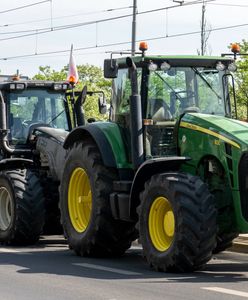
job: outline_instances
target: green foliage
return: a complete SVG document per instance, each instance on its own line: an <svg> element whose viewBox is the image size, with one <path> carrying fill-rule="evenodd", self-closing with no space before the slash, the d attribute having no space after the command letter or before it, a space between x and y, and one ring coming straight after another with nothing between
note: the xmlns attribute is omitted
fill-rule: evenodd
<svg viewBox="0 0 248 300"><path fill-rule="evenodd" d="M79 77L79 82L76 86L75 91L80 90L87 84L87 91L103 91L105 95L108 104L110 99L111 93L111 81L104 78L102 69L96 66L87 64L85 65L79 65L77 66ZM68 66L63 67L61 71L57 71L53 70L50 66L39 66L39 73L35 75L33 79L42 80L65 81L67 76ZM102 120L107 118L107 116L100 115L98 111L98 95L89 96L88 94L84 107L86 119L93 117L97 120Z"/></svg>
<svg viewBox="0 0 248 300"><path fill-rule="evenodd" d="M238 107L238 115L240 119L243 119L248 120L248 56L244 56L240 55L237 60L236 63L238 67L237 71L234 74L235 81L236 87L236 96ZM248 42L244 40L239 44L241 49L241 53L246 54L248 55Z"/></svg>

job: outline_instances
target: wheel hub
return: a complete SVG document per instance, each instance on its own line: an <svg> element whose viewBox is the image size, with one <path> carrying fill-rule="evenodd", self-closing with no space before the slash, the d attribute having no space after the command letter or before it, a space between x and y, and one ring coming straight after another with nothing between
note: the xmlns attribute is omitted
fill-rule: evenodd
<svg viewBox="0 0 248 300"><path fill-rule="evenodd" d="M149 230L150 237L154 247L159 251L163 252L169 249L173 241L175 233L175 218L173 210L171 204L167 198L160 196L155 199L150 209L148 222Z"/></svg>
<svg viewBox="0 0 248 300"><path fill-rule="evenodd" d="M90 182L86 171L82 168L77 167L73 172L71 176L69 184L68 197L68 205L70 220L75 230L80 233L84 232L87 229L90 219L92 207L92 196Z"/></svg>
<svg viewBox="0 0 248 300"><path fill-rule="evenodd" d="M0 187L0 230L8 230L6 229L10 226L12 217L12 199L8 190L4 187Z"/></svg>

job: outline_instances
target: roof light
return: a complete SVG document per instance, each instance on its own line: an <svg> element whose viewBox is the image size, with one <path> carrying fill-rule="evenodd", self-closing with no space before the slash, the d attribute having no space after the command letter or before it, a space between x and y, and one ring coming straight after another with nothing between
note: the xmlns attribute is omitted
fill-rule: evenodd
<svg viewBox="0 0 248 300"><path fill-rule="evenodd" d="M17 83L16 85L16 89L20 90L25 89L25 84L23 83Z"/></svg>
<svg viewBox="0 0 248 300"><path fill-rule="evenodd" d="M236 53L240 53L240 45L236 43L232 43L234 44L231 44L231 51L236 54Z"/></svg>
<svg viewBox="0 0 248 300"><path fill-rule="evenodd" d="M235 72L237 69L237 65L234 63L230 63L228 66L228 70L231 72Z"/></svg>
<svg viewBox="0 0 248 300"><path fill-rule="evenodd" d="M62 84L55 83L54 86L54 90L61 90L62 88Z"/></svg>
<svg viewBox="0 0 248 300"><path fill-rule="evenodd" d="M150 63L148 66L148 69L151 71L156 71L158 69L158 65L154 63Z"/></svg>
<svg viewBox="0 0 248 300"><path fill-rule="evenodd" d="M218 62L216 66L216 69L219 71L223 71L227 68L226 67L222 62Z"/></svg>
<svg viewBox="0 0 248 300"><path fill-rule="evenodd" d="M13 75L12 79L13 81L17 81L20 80L20 76L18 75Z"/></svg>
<svg viewBox="0 0 248 300"><path fill-rule="evenodd" d="M77 80L76 76L72 75L70 77L69 75L68 81L70 84L75 85L76 84L78 80Z"/></svg>
<svg viewBox="0 0 248 300"><path fill-rule="evenodd" d="M170 64L166 63L168 62L163 62L160 67L162 69L160 70L167 71L171 68Z"/></svg>
<svg viewBox="0 0 248 300"><path fill-rule="evenodd" d="M147 42L143 42L145 41L141 42L140 42L139 46L139 50L143 52L148 50L148 46Z"/></svg>
<svg viewBox="0 0 248 300"><path fill-rule="evenodd" d="M62 87L63 90L67 90L68 88L68 84L63 84Z"/></svg>

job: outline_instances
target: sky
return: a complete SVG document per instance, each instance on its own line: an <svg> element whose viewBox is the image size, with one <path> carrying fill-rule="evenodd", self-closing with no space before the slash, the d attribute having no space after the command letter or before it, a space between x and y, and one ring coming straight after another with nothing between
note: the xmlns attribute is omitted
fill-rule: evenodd
<svg viewBox="0 0 248 300"><path fill-rule="evenodd" d="M69 61L69 51L72 43L74 48L74 57L78 65L87 63L103 67L103 59L110 57L109 51L122 51L131 49L131 41L132 17L90 24L86 26L80 26L63 30L55 30L60 26L96 21L124 15L132 14L133 0L103 0L51 0L47 1L37 0L11 0L1 1L0 16L0 66L1 74L14 74L18 68L22 75L32 76L38 73L40 66L48 66L57 71L61 70ZM137 15L137 40L148 40L148 54L174 55L179 54L196 54L200 47L200 26L202 3L181 6L171 0L137 0L138 13L178 5L178 7L151 13ZM206 13L207 27L211 29L208 44L208 53L212 55L219 55L224 52L228 52L228 46L233 42L239 42L243 39L248 40L248 0L212 0L206 3ZM102 45L119 43L130 42L125 44L102 47ZM242 25L235 28L216 30L216 29L237 25ZM38 55L45 52L55 52L47 55ZM185 0L184 3L197 2L194 0ZM32 35L15 38L19 35L26 35L32 33ZM33 4L34 5L20 9L14 9ZM40 34L45 27L48 32ZM185 33L198 32L189 36Z"/></svg>

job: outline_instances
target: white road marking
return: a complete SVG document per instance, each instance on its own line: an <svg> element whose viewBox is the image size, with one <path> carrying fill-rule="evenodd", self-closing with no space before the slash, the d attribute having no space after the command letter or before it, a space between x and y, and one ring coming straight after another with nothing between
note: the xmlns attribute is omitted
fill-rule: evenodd
<svg viewBox="0 0 248 300"><path fill-rule="evenodd" d="M7 253L17 253L21 251L19 251L14 249L8 248L0 248L0 252Z"/></svg>
<svg viewBox="0 0 248 300"><path fill-rule="evenodd" d="M213 259L207 264L216 264L216 262L218 263L233 264L243 264L243 262L235 260L221 259Z"/></svg>
<svg viewBox="0 0 248 300"><path fill-rule="evenodd" d="M91 264L85 263L74 263L73 265L81 266L87 268L98 270L110 272L125 275L129 275L133 276L142 275L142 273L133 272L121 269L105 267L103 266Z"/></svg>
<svg viewBox="0 0 248 300"><path fill-rule="evenodd" d="M248 294L247 292L243 292L235 290L223 288L217 287L203 287L202 289L216 292L232 295L248 298Z"/></svg>
<svg viewBox="0 0 248 300"><path fill-rule="evenodd" d="M188 277L184 276L186 277L169 277L165 279L166 278L163 278L167 281L173 281L171 280L175 281L180 280L185 280L196 279L197 277L196 276L192 277Z"/></svg>

